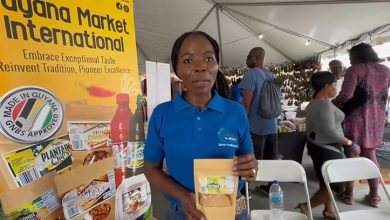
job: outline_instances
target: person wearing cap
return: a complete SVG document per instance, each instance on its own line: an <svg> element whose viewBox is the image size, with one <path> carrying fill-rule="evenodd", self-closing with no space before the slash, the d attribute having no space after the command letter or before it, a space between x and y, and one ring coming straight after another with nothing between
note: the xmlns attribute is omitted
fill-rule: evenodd
<svg viewBox="0 0 390 220"><path fill-rule="evenodd" d="M308 151L312 159L314 167L319 183L319 190L314 194L310 200L312 209L324 203L325 207L322 214L327 218L335 219L335 212L328 194L321 171L322 165L328 160L345 158L344 150L349 152L350 155L359 155L360 151L360 146L356 144L350 139L344 136L342 125L345 116L343 112L329 101L336 95L336 76L330 72L325 71L314 73L311 78L311 84L314 91L313 99L306 108L306 123L307 145ZM344 190L345 185L344 182L330 185L333 190L340 193ZM302 213L307 214L307 203L301 203L295 208L299 208Z"/></svg>

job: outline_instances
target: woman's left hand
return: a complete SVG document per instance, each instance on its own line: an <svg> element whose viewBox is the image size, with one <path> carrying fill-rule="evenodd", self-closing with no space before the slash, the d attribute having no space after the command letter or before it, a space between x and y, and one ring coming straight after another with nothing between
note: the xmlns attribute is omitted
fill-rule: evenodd
<svg viewBox="0 0 390 220"><path fill-rule="evenodd" d="M236 176L240 176L245 181L253 181L256 179L258 168L258 163L253 153L252 154L248 154L242 155L239 156L234 158L233 163L233 174Z"/></svg>

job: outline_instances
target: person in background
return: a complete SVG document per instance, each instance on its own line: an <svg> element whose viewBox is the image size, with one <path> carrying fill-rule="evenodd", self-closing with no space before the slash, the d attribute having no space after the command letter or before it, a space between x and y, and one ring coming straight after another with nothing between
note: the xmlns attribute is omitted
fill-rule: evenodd
<svg viewBox="0 0 390 220"><path fill-rule="evenodd" d="M342 108L346 116L344 125L345 135L351 138L362 147L361 156L365 157L371 160L379 167L376 155L376 148L381 142L383 138L386 113L386 101L390 84L390 72L389 68L378 63L380 60L374 50L369 44L362 43L350 48L349 55L351 66L346 71L343 85L339 95L335 98L334 103ZM367 197L369 205L375 207L380 207L381 199L378 193L378 179L370 179L368 181L370 188L370 192ZM349 182L344 193L340 195L342 199L346 204L354 205L353 192L353 182Z"/></svg>
<svg viewBox="0 0 390 220"><path fill-rule="evenodd" d="M324 204L325 208L322 213L324 217L328 218L335 219L335 212L326 188L321 171L322 166L327 160L344 158L344 150L350 152L350 155L359 155L360 151L360 147L351 140L345 137L343 132L342 123L344 119L344 113L338 108L332 104L331 99L335 97L336 93L336 76L330 72L315 72L311 78L311 85L314 90L314 94L313 98L305 110L306 116L307 149L312 159L314 167L319 183L319 188L315 193L310 200L312 208ZM344 189L345 183L338 183L330 185L335 192L341 193ZM302 213L307 214L308 212L307 203L301 203L295 208L299 208Z"/></svg>
<svg viewBox="0 0 390 220"><path fill-rule="evenodd" d="M173 99L177 94L181 94L181 86L182 80L177 76L173 73L171 73L170 82L171 80L171 99Z"/></svg>
<svg viewBox="0 0 390 220"><path fill-rule="evenodd" d="M334 74L336 76L337 80L336 89L337 87L336 96L337 96L341 90L342 85L344 80L344 68L342 63L340 60L336 60L336 59L329 62L329 68L330 72Z"/></svg>
<svg viewBox="0 0 390 220"><path fill-rule="evenodd" d="M253 153L253 145L250 137L248 121L243 107L236 102L222 98L212 88L216 80L219 60L219 50L218 43L206 33L199 31L185 33L178 38L173 45L171 57L173 69L186 86L187 90L173 100L159 105L153 111L148 127L148 132L144 150L145 174L152 187L164 193L169 203L166 220L204 219L203 215L196 207L194 191L194 159L219 158L229 158L234 160L233 174L240 177L238 190L244 187L244 181L254 181L257 173L257 161ZM237 213L235 219L244 220L248 219L244 197L240 195L237 199ZM163 172L163 162L165 158L169 174ZM229 143L221 144L222 140Z"/></svg>
<svg viewBox="0 0 390 220"><path fill-rule="evenodd" d="M259 105L261 96L261 92L263 84L266 80L275 78L273 74L264 68L264 64L265 52L263 48L259 47L252 48L247 56L246 63L250 69L244 76L239 86L242 90L243 96L242 102L249 120L251 134L255 155L257 160L268 159L278 159L278 147L277 124L277 118L267 119L261 116L258 112ZM269 189L272 184L271 182L266 186L260 186L261 191L268 195Z"/></svg>
<svg viewBox="0 0 390 220"><path fill-rule="evenodd" d="M240 81L241 83L241 78L237 78L239 79L234 79L231 86L232 99L237 102L240 103L242 103L242 92L239 87Z"/></svg>
<svg viewBox="0 0 390 220"><path fill-rule="evenodd" d="M212 89L217 91L220 96L227 99L232 99L232 94L229 88L229 84L224 75L222 71L218 70L216 82L213 87Z"/></svg>

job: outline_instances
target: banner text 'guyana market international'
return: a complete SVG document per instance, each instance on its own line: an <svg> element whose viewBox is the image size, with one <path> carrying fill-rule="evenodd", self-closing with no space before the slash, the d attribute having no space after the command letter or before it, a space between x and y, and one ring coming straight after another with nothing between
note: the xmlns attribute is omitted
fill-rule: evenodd
<svg viewBox="0 0 390 220"><path fill-rule="evenodd" d="M136 95L140 92L138 77L133 10L133 2L126 0L107 0L103 1L89 0L70 0L66 1L42 0L1 0L0 13L0 96L15 88L23 86L37 86L48 90L57 96L63 104L83 100L90 105L115 105L115 94L125 92L130 94L131 109L135 108Z"/></svg>

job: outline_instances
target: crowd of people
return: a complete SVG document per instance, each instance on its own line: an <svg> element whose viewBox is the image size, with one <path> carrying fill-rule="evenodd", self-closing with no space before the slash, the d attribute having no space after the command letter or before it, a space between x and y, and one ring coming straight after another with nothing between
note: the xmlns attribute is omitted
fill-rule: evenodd
<svg viewBox="0 0 390 220"><path fill-rule="evenodd" d="M249 51L246 61L249 70L240 81L233 82L230 88L222 72L218 70L219 58L219 48L217 42L206 33L198 31L184 33L176 40L172 48L171 59L174 72L186 87L186 91L176 95L172 101L161 104L155 108L150 119L144 154L146 176L153 187L165 194L169 203L166 219L206 219L196 207L194 192L194 183L193 160L209 158L229 158L234 160L233 174L240 177L237 198L242 198L244 181L254 181L258 171L257 160L278 158L277 118L264 118L258 111L264 82L276 78L264 67L265 50L258 46ZM385 121L385 109L390 81L390 71L386 66L379 64L379 58L370 45L362 43L351 48L349 52L351 65L345 72L341 62L336 60L329 63L330 72L325 71L314 73L310 81L314 91L312 99L306 110L307 146L319 183L319 188L311 198L312 208L324 204L323 216L334 220L335 212L327 193L321 173L321 165L328 160L362 156L370 159L377 164L375 149L382 140ZM353 205L353 183L340 183L332 185L332 189L339 193L340 197L345 203ZM379 208L381 201L378 192L378 179L369 180L370 190L368 201L371 206ZM231 141L229 147L221 147L218 143L221 128L228 133ZM237 207L238 212L235 218L241 220L249 219L244 207ZM298 204L297 208L304 214L308 212L306 202ZM259 187L261 191L268 192L270 184ZM163 171L164 159L169 173Z"/></svg>

